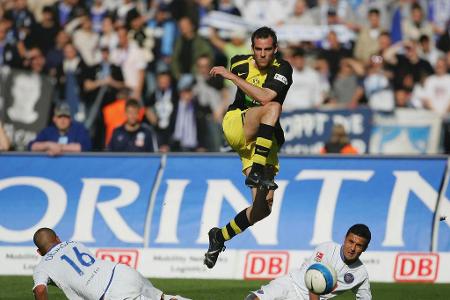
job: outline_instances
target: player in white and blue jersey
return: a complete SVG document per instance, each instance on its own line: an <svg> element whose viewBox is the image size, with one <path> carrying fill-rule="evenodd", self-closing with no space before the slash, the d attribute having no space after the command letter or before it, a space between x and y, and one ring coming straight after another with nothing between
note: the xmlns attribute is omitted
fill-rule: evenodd
<svg viewBox="0 0 450 300"><path fill-rule="evenodd" d="M36 267L33 274L34 282L33 292L36 300L48 299L47 284L52 283L59 287L69 299L116 300L128 299L153 300L190 300L179 296L164 295L162 291L156 288L138 272L129 266L96 258L83 243L72 241L62 242L53 230L48 228L40 228L34 235L33 240L38 249L38 253L44 257Z"/></svg>
<svg viewBox="0 0 450 300"><path fill-rule="evenodd" d="M343 245L340 245L334 242L326 242L316 247L312 256L303 263L300 268L292 270L288 274L273 280L267 285L262 286L260 290L253 292L247 296L245 300L320 300L332 298L350 290L356 295L356 299L361 300L371 300L372 298L369 280L368 273L364 265L359 258L362 253L367 249L371 239L371 234L369 228L363 224L356 224L349 228L345 237ZM319 296L308 291L304 281L305 273L309 266L317 262L323 262L331 266L336 270L337 276L337 284L331 293Z"/></svg>

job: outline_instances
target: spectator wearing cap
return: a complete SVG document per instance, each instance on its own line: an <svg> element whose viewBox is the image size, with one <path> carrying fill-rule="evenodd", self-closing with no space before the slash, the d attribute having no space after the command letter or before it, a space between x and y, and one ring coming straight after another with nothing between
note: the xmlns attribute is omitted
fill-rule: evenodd
<svg viewBox="0 0 450 300"><path fill-rule="evenodd" d="M38 152L46 152L50 155L60 155L67 152L82 152L91 150L91 143L88 131L86 129L82 124L72 120L69 106L65 103L61 103L55 107L53 119L53 124L43 129L37 136L35 140L30 143L29 148L31 151Z"/></svg>
<svg viewBox="0 0 450 300"><path fill-rule="evenodd" d="M195 80L193 76L189 74L185 74L180 77L177 87L179 94L179 98L176 115L174 132L172 138L173 142L172 149L175 151L206 151L206 139L207 135L206 120L204 114L200 112L197 96L195 95L194 90Z"/></svg>
<svg viewBox="0 0 450 300"><path fill-rule="evenodd" d="M149 125L140 122L139 117L139 113L141 109L140 103L135 99L128 99L125 105L126 120L124 124L114 130L113 134L108 146L108 151L119 152L158 152L157 137L153 130Z"/></svg>
<svg viewBox="0 0 450 300"><path fill-rule="evenodd" d="M293 82L286 96L286 98L283 104L283 111L289 112L298 109L305 109L318 108L323 103L323 99L321 91L321 83L320 74L315 70L305 64L305 52L301 47L294 50L290 63L293 67Z"/></svg>
<svg viewBox="0 0 450 300"><path fill-rule="evenodd" d="M156 87L154 91L146 101L144 102L146 107L145 113L147 121L151 124L157 133L159 148L160 152L166 152L170 151L171 138L174 131L176 115L178 103L178 89L174 86L172 77L167 66L166 68L160 66L157 70L156 81Z"/></svg>

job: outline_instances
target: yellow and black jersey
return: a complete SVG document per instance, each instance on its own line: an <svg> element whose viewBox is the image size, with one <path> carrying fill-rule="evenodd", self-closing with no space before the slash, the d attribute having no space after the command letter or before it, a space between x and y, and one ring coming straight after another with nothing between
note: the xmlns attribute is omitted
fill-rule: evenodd
<svg viewBox="0 0 450 300"><path fill-rule="evenodd" d="M235 55L230 62L230 68L231 72L244 79L248 82L259 87L269 88L277 93L277 97L273 100L282 104L292 83L292 76L293 70L289 63L282 59L275 59L267 69L260 71L255 65L253 55ZM246 95L242 90L238 88L234 102L230 105L229 110L238 108L242 110L252 107L261 105L259 102Z"/></svg>
<svg viewBox="0 0 450 300"><path fill-rule="evenodd" d="M253 55L235 55L230 62L230 68L231 72L252 84L259 87L268 88L276 92L277 96L273 101L283 104L287 93L292 83L292 76L293 70L290 64L286 61L282 59L275 59L267 69L263 70L259 70L255 65ZM258 102L247 95L238 87L234 102L229 106L228 110L232 110L236 109L245 110L251 107L262 105ZM284 134L279 122L279 120L275 127L275 134L279 147L284 143Z"/></svg>

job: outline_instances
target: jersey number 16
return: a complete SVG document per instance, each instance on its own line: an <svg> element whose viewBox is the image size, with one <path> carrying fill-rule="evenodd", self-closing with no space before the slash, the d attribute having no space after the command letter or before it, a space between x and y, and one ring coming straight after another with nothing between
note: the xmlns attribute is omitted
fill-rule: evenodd
<svg viewBox="0 0 450 300"><path fill-rule="evenodd" d="M79 251L77 247L72 247L73 250L79 263L84 266L87 267L91 266L95 261L94 257L92 257L89 253L81 252ZM81 277L84 273L80 268L72 259L65 255L61 255L61 260L63 260L67 262Z"/></svg>

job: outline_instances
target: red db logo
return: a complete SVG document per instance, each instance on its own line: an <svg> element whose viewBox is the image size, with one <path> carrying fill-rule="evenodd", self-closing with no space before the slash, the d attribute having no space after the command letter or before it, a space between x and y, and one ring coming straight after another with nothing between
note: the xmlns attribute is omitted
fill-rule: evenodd
<svg viewBox="0 0 450 300"><path fill-rule="evenodd" d="M256 251L254 252L248 252L246 258L244 272L244 279L271 279L278 276L286 274L288 269L289 259L289 252L279 251L274 252L270 251Z"/></svg>
<svg viewBox="0 0 450 300"><path fill-rule="evenodd" d="M411 282L434 282L437 277L439 265L439 255L435 253L399 253L396 258L395 266L394 271L394 281Z"/></svg>
<svg viewBox="0 0 450 300"><path fill-rule="evenodd" d="M128 264L127 265L136 269L137 267L138 260L139 256L139 254L138 250L128 249L98 249L96 252L96 257L101 259L104 260L109 260L113 262L124 264Z"/></svg>

